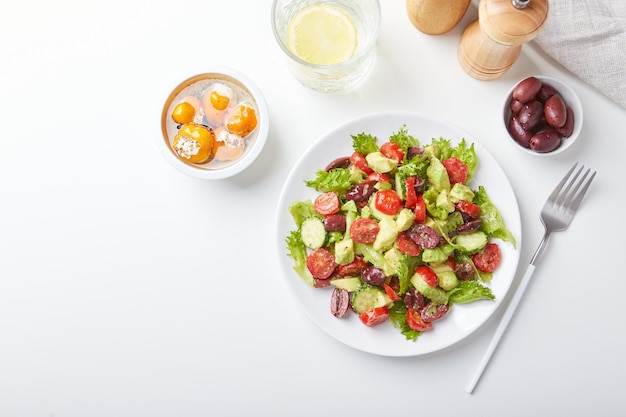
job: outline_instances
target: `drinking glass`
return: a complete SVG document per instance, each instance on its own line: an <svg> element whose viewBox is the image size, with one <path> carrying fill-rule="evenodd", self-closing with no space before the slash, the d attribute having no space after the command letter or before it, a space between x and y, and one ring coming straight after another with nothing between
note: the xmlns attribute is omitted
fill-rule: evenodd
<svg viewBox="0 0 626 417"><path fill-rule="evenodd" d="M272 7L272 27L276 40L285 54L288 67L297 80L305 86L326 93L346 91L353 88L363 81L366 77L374 63L376 55L376 44L380 26L381 12L379 0L274 0ZM356 26L357 44L354 55L347 60L334 64L325 65L313 64L299 57L288 48L287 37L288 27L294 15L303 8L316 4L331 5L342 10L350 16Z"/></svg>

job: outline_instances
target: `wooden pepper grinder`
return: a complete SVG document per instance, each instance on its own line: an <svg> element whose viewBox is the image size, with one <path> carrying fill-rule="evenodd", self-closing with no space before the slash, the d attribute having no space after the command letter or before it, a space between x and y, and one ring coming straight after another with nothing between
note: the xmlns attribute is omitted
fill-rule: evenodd
<svg viewBox="0 0 626 417"><path fill-rule="evenodd" d="M548 0L480 0L478 20L470 24L463 33L457 51L458 60L462 68L472 77L481 80L492 80L501 76L513 65L520 55L523 44L529 42L537 36L546 22L548 14Z"/></svg>
<svg viewBox="0 0 626 417"><path fill-rule="evenodd" d="M406 10L409 18L414 27L426 34L437 35L445 33L454 28L463 17L469 6L472 0L406 0Z"/></svg>

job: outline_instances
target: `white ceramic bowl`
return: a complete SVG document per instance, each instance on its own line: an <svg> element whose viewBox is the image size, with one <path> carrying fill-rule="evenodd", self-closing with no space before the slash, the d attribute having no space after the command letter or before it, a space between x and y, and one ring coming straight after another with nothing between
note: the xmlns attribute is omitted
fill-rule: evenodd
<svg viewBox="0 0 626 417"><path fill-rule="evenodd" d="M204 179L223 179L239 173L249 166L260 154L267 140L269 125L269 112L263 95L254 82L243 74L231 68L213 66L203 73L187 78L175 87L168 96L162 109L160 125L161 134L157 139L157 144L165 159L175 168L181 172L195 178ZM205 116L202 107L202 98L205 90L216 83L228 86L233 94L229 107L224 110L220 120L227 120L234 110L234 105L246 102L252 104L256 114L257 124L255 129L249 134L241 138L246 147L239 157L229 159L214 157L210 162L203 164L194 164L187 161L176 152L172 145L174 137L180 127L172 118L172 109L186 97L195 102L196 116L194 123L205 125L214 130L218 139L221 131L225 129L225 122L217 123Z"/></svg>
<svg viewBox="0 0 626 417"><path fill-rule="evenodd" d="M539 152L523 146L511 136L508 127L512 111L510 106L514 89L522 80L520 80L511 87L505 97L503 104L503 127L513 146L527 153L538 156L551 156L562 152L569 148L578 139L583 123L583 109L579 98L575 91L568 85L562 81L548 76L538 75L532 76L547 84L548 84L556 89L563 99L567 107L571 108L574 115L574 124L572 134L568 137L562 137L560 146L549 152Z"/></svg>

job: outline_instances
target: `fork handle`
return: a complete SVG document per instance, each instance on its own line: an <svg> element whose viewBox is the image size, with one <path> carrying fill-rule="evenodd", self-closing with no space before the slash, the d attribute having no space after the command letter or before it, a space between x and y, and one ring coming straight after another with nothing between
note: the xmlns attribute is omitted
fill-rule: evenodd
<svg viewBox="0 0 626 417"><path fill-rule="evenodd" d="M486 352L475 374L467 388L467 392L470 394L473 392L493 354L512 317L533 274L535 269L535 265L532 262L528 267L518 287L505 311L493 336Z"/></svg>

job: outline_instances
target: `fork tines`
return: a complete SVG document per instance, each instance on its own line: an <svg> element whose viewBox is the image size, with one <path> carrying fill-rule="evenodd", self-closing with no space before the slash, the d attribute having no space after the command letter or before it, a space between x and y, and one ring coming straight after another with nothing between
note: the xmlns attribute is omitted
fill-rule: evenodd
<svg viewBox="0 0 626 417"><path fill-rule="evenodd" d="M579 163L575 163L565 176L550 195L549 200L553 202L553 204L558 205L566 209L575 211L580 204L590 185L596 174L596 170L592 172L588 167L584 172L585 166L581 165L578 170L574 173Z"/></svg>

